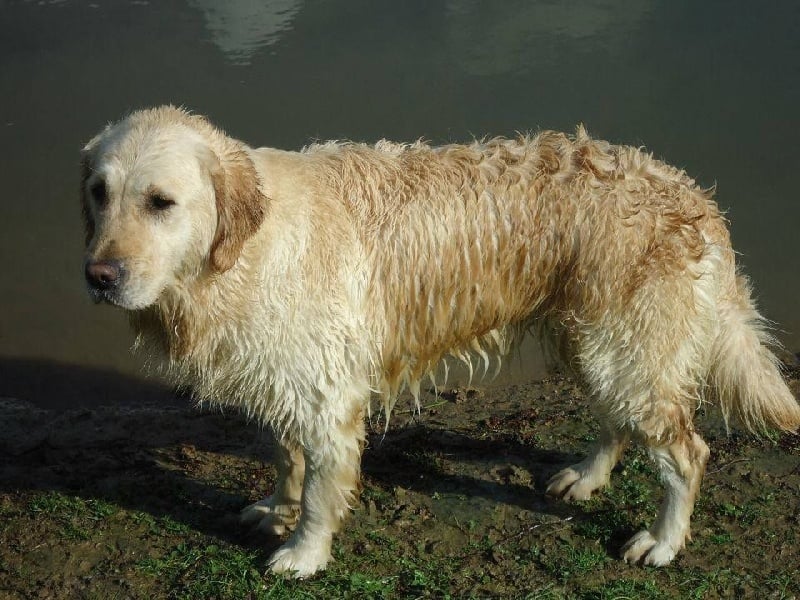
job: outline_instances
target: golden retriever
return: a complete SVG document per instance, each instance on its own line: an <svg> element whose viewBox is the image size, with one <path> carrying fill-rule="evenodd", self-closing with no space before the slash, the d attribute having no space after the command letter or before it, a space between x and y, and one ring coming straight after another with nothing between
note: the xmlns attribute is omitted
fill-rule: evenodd
<svg viewBox="0 0 800 600"><path fill-rule="evenodd" d="M170 379L193 389L200 399L238 407L271 429L277 441L279 477L273 495L243 510L242 520L270 534L294 533L270 558L271 570L306 577L326 567L333 536L357 499L365 413L374 394L388 414L402 388L418 395L420 383L447 354L470 360L502 355L522 330L538 324L586 388L604 431L588 458L552 476L549 494L580 501L609 483L609 474L631 439L646 445L660 472L666 495L653 526L636 534L621 550L625 561L666 566L688 540L690 516L710 451L691 423L695 409L705 399L717 400L726 418L736 416L750 429L796 430L800 424L800 408L782 378L746 279L738 273L725 221L711 195L682 172L637 149L591 139L581 127L574 136L548 131L515 139L497 138L460 145L324 143L293 152L248 146L182 109L168 106L136 112L100 132L83 149L81 194L86 227L85 273L92 298L127 309L140 348L162 355Z"/></svg>

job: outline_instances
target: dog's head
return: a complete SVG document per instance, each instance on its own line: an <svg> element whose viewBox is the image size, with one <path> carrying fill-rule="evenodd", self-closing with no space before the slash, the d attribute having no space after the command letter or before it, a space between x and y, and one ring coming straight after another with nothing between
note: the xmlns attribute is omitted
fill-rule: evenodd
<svg viewBox="0 0 800 600"><path fill-rule="evenodd" d="M244 145L228 137L202 118L173 107L161 107L134 113L122 121L107 127L86 145L82 154L81 198L86 232L85 274L90 295L98 302L104 301L129 309L141 309L156 303L167 288L181 285L210 271L225 272L235 264L245 243L260 227L266 208L266 200L261 191L256 171Z"/></svg>

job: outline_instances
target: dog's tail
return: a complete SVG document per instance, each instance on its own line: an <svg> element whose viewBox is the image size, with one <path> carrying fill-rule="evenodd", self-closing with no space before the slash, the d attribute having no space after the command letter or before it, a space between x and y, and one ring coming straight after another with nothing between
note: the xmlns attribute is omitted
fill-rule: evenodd
<svg viewBox="0 0 800 600"><path fill-rule="evenodd" d="M740 275L736 277L734 293L726 298L719 298L720 329L712 349L711 383L716 390L726 424L732 415L750 430L756 433L763 433L772 428L788 431L797 431L800 426L800 406L783 378L779 361L769 348L777 344L767 330L765 321L757 311L751 298L751 292L748 280Z"/></svg>

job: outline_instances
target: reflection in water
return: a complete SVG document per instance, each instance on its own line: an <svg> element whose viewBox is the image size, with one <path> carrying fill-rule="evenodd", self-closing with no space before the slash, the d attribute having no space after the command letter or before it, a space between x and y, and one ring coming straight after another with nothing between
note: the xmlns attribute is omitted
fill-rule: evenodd
<svg viewBox="0 0 800 600"><path fill-rule="evenodd" d="M449 0L447 4L448 40L451 50L465 72L478 76L525 72L549 63L557 63L564 53L590 49L597 37L604 37L603 46L607 49L615 43L626 44L629 40L625 33L634 31L652 10L653 0L596 0L578 5L571 3L562 3L555 0L534 2L527 0L515 0L504 2L501 11L496 3L483 0Z"/></svg>
<svg viewBox="0 0 800 600"><path fill-rule="evenodd" d="M444 41L449 51L467 74L479 76L526 72L547 64L557 64L563 53L574 52L583 48L588 50L602 37L604 48L609 49L616 44L625 45L629 40L626 34L637 29L652 10L653 0L595 0L577 7L555 1L533 2L526 0L510 0L502 5L484 0L449 0L444 7L446 30ZM246 67L259 49L277 44L285 33L290 31L302 5L302 0L233 0L223 3L212 0L188 0L188 4L202 12L211 40L232 64Z"/></svg>
<svg viewBox="0 0 800 600"><path fill-rule="evenodd" d="M239 65L249 65L252 57L261 47L270 46L277 43L283 33L291 29L292 22L301 7L301 0L229 0L225 3L214 0L189 0L189 4L203 13L208 31L211 33L213 43L221 50L232 63Z"/></svg>

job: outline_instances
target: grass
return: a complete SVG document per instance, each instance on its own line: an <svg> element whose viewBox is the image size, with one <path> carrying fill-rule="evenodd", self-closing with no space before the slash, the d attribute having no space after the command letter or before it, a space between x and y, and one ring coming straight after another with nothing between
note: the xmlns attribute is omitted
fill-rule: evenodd
<svg viewBox="0 0 800 600"><path fill-rule="evenodd" d="M137 565L137 569L147 575L171 582L170 597L183 599L202 598L217 598L221 600L233 600L253 595L257 598L269 598L268 591L260 572L255 566L257 553L229 547L222 547L216 544L198 545L181 542L163 557L142 559Z"/></svg>
<svg viewBox="0 0 800 600"><path fill-rule="evenodd" d="M27 507L28 513L36 518L48 519L58 524L58 535L61 539L69 541L84 541L89 540L99 523L115 513L117 509L109 503L98 499L84 499L54 491L36 495L28 501Z"/></svg>
<svg viewBox="0 0 800 600"><path fill-rule="evenodd" d="M621 580L612 581L605 585L582 593L576 596L584 600L634 600L643 599L658 600L672 597L660 587L658 583L653 580L645 580L619 579Z"/></svg>
<svg viewBox="0 0 800 600"><path fill-rule="evenodd" d="M136 511L130 515L131 520L147 528L150 533L156 535L185 535L191 533L191 528L186 524L175 520L167 515L159 517L155 517L146 512Z"/></svg>
<svg viewBox="0 0 800 600"><path fill-rule="evenodd" d="M561 543L556 550L540 557L540 563L547 571L556 576L560 583L566 583L572 579L582 577L591 572L602 568L609 558L606 552L601 548L589 546L583 547L577 547L569 543Z"/></svg>
<svg viewBox="0 0 800 600"><path fill-rule="evenodd" d="M56 518L67 519L78 519L101 520L113 514L117 509L111 504L100 499L83 499L79 497L68 495L55 491L35 495L28 503L28 510L34 514L43 513Z"/></svg>
<svg viewBox="0 0 800 600"><path fill-rule="evenodd" d="M418 541L411 545L390 525L369 529L357 528L353 535L335 543L335 561L326 573L304 582L262 575L268 558L266 552L214 539L171 517L126 510L103 500L82 498L58 492L37 493L28 500L25 513L34 520L48 519L61 525L59 539L68 544L88 539L94 530L89 525L121 518L132 535L144 534L151 538L151 555L134 561L128 576L151 595L179 600L197 598L271 600L307 599L324 597L374 599L484 597L497 587L497 594L520 598L605 600L687 598L711 598L732 591L767 585L776 599L796 597L798 582L790 570L765 574L760 583L752 575L724 569L630 569L608 553L606 545L620 527L628 527L631 521L617 505L634 506L649 503L649 496L636 486L622 486L622 490L584 504L612 504L581 519L563 520L551 530L562 534L553 540L544 533L536 544L526 544L525 535L501 535L477 517L460 524L460 532L467 537L463 548L455 552L438 552ZM496 587L495 571L513 568L530 579L521 583L517 596L506 586ZM739 521L753 514L749 504L717 503L717 517ZM393 496L390 491L375 489L366 497L390 507ZM728 531L708 535L708 543L725 546L734 540ZM0 563L0 576L23 572L10 565ZM757 498L751 501L758 508L771 499Z"/></svg>

